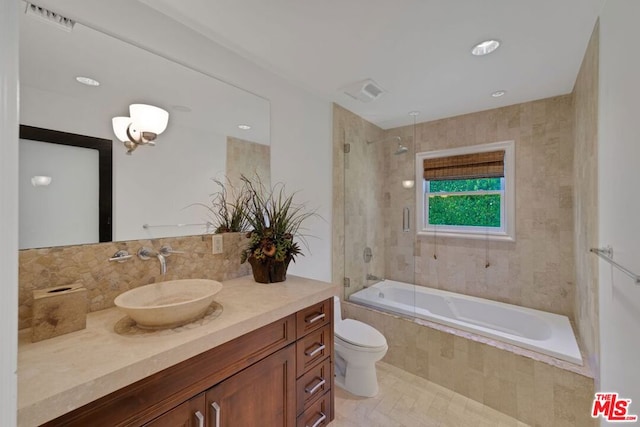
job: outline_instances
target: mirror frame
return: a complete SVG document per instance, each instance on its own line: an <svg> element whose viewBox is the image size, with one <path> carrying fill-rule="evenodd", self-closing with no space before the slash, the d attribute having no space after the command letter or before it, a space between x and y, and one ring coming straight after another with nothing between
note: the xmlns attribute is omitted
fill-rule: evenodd
<svg viewBox="0 0 640 427"><path fill-rule="evenodd" d="M112 242L112 212L113 198L112 194L113 186L113 160L112 158L113 144L112 140L35 127L21 124L19 131L19 137L20 139L37 141L98 150L99 158L99 242L95 243Z"/></svg>

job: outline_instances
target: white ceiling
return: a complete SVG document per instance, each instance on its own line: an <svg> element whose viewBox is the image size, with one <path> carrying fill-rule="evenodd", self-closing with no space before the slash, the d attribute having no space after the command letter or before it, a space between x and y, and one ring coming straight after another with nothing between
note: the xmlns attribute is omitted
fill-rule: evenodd
<svg viewBox="0 0 640 427"><path fill-rule="evenodd" d="M604 0L215 0L138 0L187 25L213 40L321 96L337 103L386 129L412 123L408 111L420 110L419 122L493 108L571 92L591 33ZM388 92L370 104L359 103L343 93L343 87L366 78L372 78ZM496 38L502 41L502 48L487 57L473 57L469 51L474 44L488 38ZM506 90L508 94L498 99L489 95L496 90Z"/></svg>

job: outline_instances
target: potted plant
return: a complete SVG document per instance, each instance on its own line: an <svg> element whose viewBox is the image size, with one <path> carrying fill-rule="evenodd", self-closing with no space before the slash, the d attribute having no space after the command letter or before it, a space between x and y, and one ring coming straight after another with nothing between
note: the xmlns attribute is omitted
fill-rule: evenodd
<svg viewBox="0 0 640 427"><path fill-rule="evenodd" d="M247 203L245 209L245 218L250 230L247 234L249 241L247 248L243 251L241 262L248 261L252 267L254 278L258 283L272 283L286 281L286 274L289 263L297 256L303 254L296 238L301 239L304 243L304 236L300 233L302 224L307 219L316 213L306 211L305 205L297 205L293 203L293 195L286 195L283 183L267 189L258 179L255 183L242 176L247 194Z"/></svg>
<svg viewBox="0 0 640 427"><path fill-rule="evenodd" d="M211 199L209 204L198 203L197 205L205 207L208 211L211 219L210 224L212 225L214 234L238 232L246 232L249 228L247 221L246 209L248 205L249 194L244 185L240 188L235 188L229 184L225 185L222 181L215 179L211 179L220 187L219 191L210 195ZM227 188L229 185L230 191Z"/></svg>

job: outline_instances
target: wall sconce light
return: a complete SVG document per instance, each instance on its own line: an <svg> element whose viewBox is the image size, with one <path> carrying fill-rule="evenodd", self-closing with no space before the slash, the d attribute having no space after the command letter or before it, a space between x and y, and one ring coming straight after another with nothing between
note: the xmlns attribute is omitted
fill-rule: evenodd
<svg viewBox="0 0 640 427"><path fill-rule="evenodd" d="M114 132L117 138L124 143L129 155L140 145L155 145L154 140L167 128L169 113L159 107L143 104L133 104L129 106L130 117L114 117L112 121Z"/></svg>
<svg viewBox="0 0 640 427"><path fill-rule="evenodd" d="M402 180L402 187L406 189L410 189L414 187L415 183L415 181L413 180Z"/></svg>
<svg viewBox="0 0 640 427"><path fill-rule="evenodd" d="M43 186L47 186L51 183L52 179L50 176L34 176L31 178L31 182L34 187Z"/></svg>

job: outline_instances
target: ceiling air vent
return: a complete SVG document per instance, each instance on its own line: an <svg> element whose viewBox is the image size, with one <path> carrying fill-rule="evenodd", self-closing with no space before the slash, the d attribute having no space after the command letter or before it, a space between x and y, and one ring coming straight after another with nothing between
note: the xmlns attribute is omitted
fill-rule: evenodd
<svg viewBox="0 0 640 427"><path fill-rule="evenodd" d="M345 93L355 99L365 103L371 102L375 100L385 92L376 82L371 79L366 79L350 86L346 88Z"/></svg>
<svg viewBox="0 0 640 427"><path fill-rule="evenodd" d="M26 14L37 18L53 25L68 32L71 32L76 22L57 13L31 3L27 3L25 12Z"/></svg>

